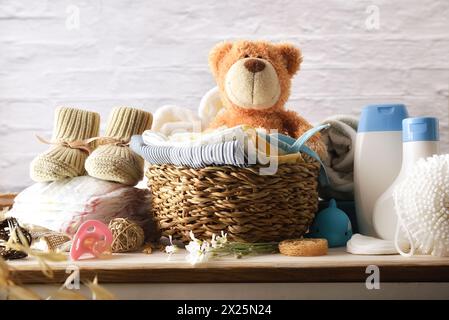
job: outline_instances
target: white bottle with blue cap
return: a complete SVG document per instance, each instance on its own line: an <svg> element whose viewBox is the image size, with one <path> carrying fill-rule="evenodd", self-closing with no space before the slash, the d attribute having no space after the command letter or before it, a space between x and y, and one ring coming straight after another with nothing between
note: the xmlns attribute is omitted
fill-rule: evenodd
<svg viewBox="0 0 449 320"><path fill-rule="evenodd" d="M358 228L360 233L367 236L376 236L373 224L373 211L375 203L380 195L390 186L400 171L402 160L402 120L408 117L408 115L405 105L401 104L380 104L378 105L369 105L364 108L360 117L356 140L354 154L354 189Z"/></svg>
<svg viewBox="0 0 449 320"><path fill-rule="evenodd" d="M406 176L415 163L420 159L430 157L439 153L439 140L438 119L430 117L418 117L416 118L408 118L402 121L403 130L402 134L403 144L403 159L400 173L392 184L378 199L374 207L373 220L374 229L379 237L385 240L394 240L397 221L397 216L395 212L393 194L395 188Z"/></svg>

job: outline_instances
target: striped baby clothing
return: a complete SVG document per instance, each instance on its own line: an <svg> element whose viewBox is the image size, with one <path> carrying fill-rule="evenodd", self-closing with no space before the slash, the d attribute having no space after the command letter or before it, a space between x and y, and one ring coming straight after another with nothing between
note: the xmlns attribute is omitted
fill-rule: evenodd
<svg viewBox="0 0 449 320"><path fill-rule="evenodd" d="M197 132L179 132L168 136L154 130L146 130L142 135L143 142L148 145L161 146L171 146L175 147L184 146L189 146L208 145L237 140L246 141L246 143L256 143L257 135L257 129L251 127L246 125L242 125L230 128L221 127L213 131Z"/></svg>
<svg viewBox="0 0 449 320"><path fill-rule="evenodd" d="M151 164L171 164L179 166L185 166L193 168L199 168L209 166L231 165L240 167L244 167L248 166L245 155L245 147L241 140L229 141L205 145L187 146L162 146L145 144L141 135L136 135L131 138L130 144L130 148Z"/></svg>

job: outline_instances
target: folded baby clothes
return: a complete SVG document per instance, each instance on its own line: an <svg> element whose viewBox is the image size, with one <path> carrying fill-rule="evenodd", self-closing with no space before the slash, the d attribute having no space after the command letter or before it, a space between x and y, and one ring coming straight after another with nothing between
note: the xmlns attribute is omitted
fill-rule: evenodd
<svg viewBox="0 0 449 320"><path fill-rule="evenodd" d="M173 105L166 105L159 108L155 111L154 116L153 123L151 128L154 132L158 132L164 135L168 136L176 133L195 132L202 132L202 125L201 120L195 113L195 112L187 108Z"/></svg>
<svg viewBox="0 0 449 320"><path fill-rule="evenodd" d="M146 130L142 135L143 142L148 145L177 147L182 146L195 146L234 141L238 140L243 141L253 142L257 133L255 128L244 125L240 125L235 127L230 128L222 127L224 128L219 128L213 131L199 132L191 132L175 133L168 136L162 133L152 130Z"/></svg>
<svg viewBox="0 0 449 320"><path fill-rule="evenodd" d="M171 164L179 166L186 166L194 168L198 168L208 166L215 166L230 165L242 167L249 165L245 159L245 151L244 144L239 140L207 145L189 146L172 146L148 145L144 143L142 136L136 135L131 138L130 148L151 164Z"/></svg>
<svg viewBox="0 0 449 320"><path fill-rule="evenodd" d="M171 164L196 168L208 166L232 165L241 167L256 164L281 163L296 163L303 160L302 154L306 154L316 160L321 161L317 155L305 145L308 139L318 132L328 127L328 125L322 125L311 129L297 140L281 134L268 134L263 130L243 125L230 128L224 128L205 133L185 133L167 137L157 132L147 131L141 136L133 136L130 145L131 149L140 155L151 164Z"/></svg>
<svg viewBox="0 0 449 320"><path fill-rule="evenodd" d="M255 128L245 125L240 125L231 128L223 127L211 131L207 131L199 133L190 132L186 133L177 133L170 136L151 130L146 130L142 135L142 139L145 144L150 146L183 147L209 145L236 141L240 141L244 146L246 154L257 153L260 159L264 159L268 156L282 156L298 152L299 150L293 151L281 149L275 144L269 142L269 137L263 129Z"/></svg>
<svg viewBox="0 0 449 320"><path fill-rule="evenodd" d="M198 110L198 114L201 119L203 127L205 128L209 127L209 125L221 112L225 111L225 108L220 97L219 89L216 85L215 87L211 89L202 97Z"/></svg>
<svg viewBox="0 0 449 320"><path fill-rule="evenodd" d="M71 236L75 234L79 227L84 221L92 219L106 223L115 218L127 218L135 222L144 229L147 238L155 235L155 229L150 212L149 190L140 189L94 178L87 175L70 179L65 179L49 183L35 183L17 195L12 208L6 215L16 218L22 224L29 226L35 226L62 233Z"/></svg>
<svg viewBox="0 0 449 320"><path fill-rule="evenodd" d="M326 145L328 153L328 158L323 160L329 180L329 186L320 186L319 193L321 198L325 199L350 200L354 199L353 167L354 163L354 150L356 135L358 124L358 119L354 117L346 115L337 115L324 120L323 123L330 124L330 128L322 133L322 140Z"/></svg>
<svg viewBox="0 0 449 320"><path fill-rule="evenodd" d="M330 124L326 123L312 128L305 132L302 136L297 139L295 139L287 135L276 133L267 135L262 132L258 132L266 140L266 144L271 147L274 145L277 153L282 154L276 158L278 158L280 163L291 163L290 158L295 155L300 156L295 162L302 158L302 154L319 162L320 164L319 184L326 187L329 183L329 179L323 163L318 154L307 146L306 143L311 137L321 131L329 128Z"/></svg>

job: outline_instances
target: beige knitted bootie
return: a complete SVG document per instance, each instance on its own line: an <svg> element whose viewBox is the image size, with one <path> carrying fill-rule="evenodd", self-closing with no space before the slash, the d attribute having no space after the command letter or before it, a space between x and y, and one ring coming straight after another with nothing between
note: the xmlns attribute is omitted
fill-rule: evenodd
<svg viewBox="0 0 449 320"><path fill-rule="evenodd" d="M56 108L52 141L53 146L46 152L37 156L31 163L30 168L30 173L31 179L37 182L42 182L53 181L73 177L80 176L85 174L84 164L87 157L88 153L82 143L77 144L77 142L97 136L99 132L100 117L98 113L72 108L62 107L57 109ZM90 144L91 147L95 144Z"/></svg>
<svg viewBox="0 0 449 320"><path fill-rule="evenodd" d="M112 110L107 127L104 142L99 141L100 145L86 160L85 167L89 175L96 178L104 180L118 182L127 185L136 185L143 177L144 160L127 146L132 135L140 134L151 127L152 121L152 114L145 111L128 107L118 107ZM110 140L116 140L111 142Z"/></svg>

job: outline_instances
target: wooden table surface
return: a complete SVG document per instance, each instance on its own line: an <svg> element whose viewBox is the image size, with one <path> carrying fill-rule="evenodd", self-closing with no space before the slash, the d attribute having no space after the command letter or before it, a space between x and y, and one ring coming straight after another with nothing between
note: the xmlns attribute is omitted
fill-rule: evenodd
<svg viewBox="0 0 449 320"><path fill-rule="evenodd" d="M382 256L372 256L352 255L345 252L343 248L329 250L328 256L316 257L289 257L278 254L259 256L245 257L241 259L230 257L210 261L206 264L192 266L185 259L185 251L170 256L162 252L157 252L148 255L143 253L115 254L106 259L92 259L75 262L69 261L49 264L54 271L54 279L48 279L42 273L36 260L29 258L9 262L14 278L22 283L44 284L49 283L62 283L68 277L67 268L71 266L78 266L82 280L92 280L96 274L101 283L264 283L287 282L295 283L326 282L364 282L369 275L365 272L368 265L375 265L379 267L381 282L449 282L449 258L440 258L429 256L418 256L407 258L398 255Z"/></svg>

